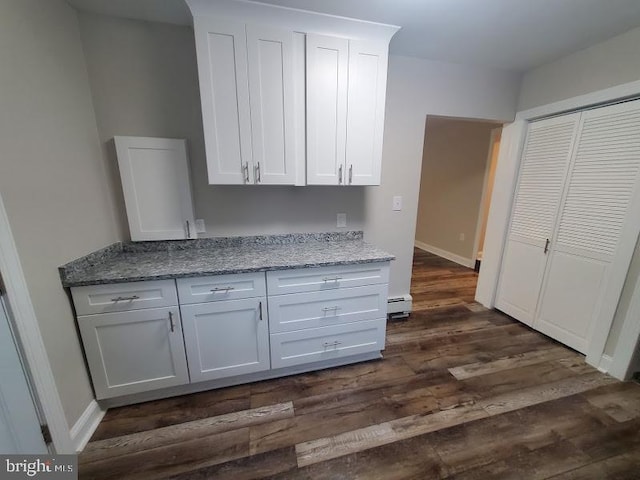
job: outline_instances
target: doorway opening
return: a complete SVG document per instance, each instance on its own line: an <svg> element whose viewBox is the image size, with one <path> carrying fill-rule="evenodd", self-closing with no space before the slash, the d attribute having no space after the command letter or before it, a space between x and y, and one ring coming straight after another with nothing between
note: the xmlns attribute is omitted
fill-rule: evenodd
<svg viewBox="0 0 640 480"><path fill-rule="evenodd" d="M415 242L416 248L449 260L465 267L478 270L481 260L501 138L502 124L494 121L428 115L426 121Z"/></svg>

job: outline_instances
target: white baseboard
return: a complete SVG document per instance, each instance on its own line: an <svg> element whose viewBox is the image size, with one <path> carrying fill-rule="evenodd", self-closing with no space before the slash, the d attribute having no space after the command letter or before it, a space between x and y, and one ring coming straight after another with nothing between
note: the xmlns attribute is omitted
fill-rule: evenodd
<svg viewBox="0 0 640 480"><path fill-rule="evenodd" d="M612 364L613 360L611 356L604 354L603 354L601 358L601 360L598 366L597 367L600 372L604 373L608 373L609 370Z"/></svg>
<svg viewBox="0 0 640 480"><path fill-rule="evenodd" d="M76 452L80 452L83 450L100 423L106 412L99 405L96 400L92 400L81 416L73 426L70 431L71 440Z"/></svg>
<svg viewBox="0 0 640 480"><path fill-rule="evenodd" d="M429 252L456 263L469 268L475 268L475 262L473 259L460 256L431 245L426 244L422 242L415 240L414 244L418 248L424 251Z"/></svg>

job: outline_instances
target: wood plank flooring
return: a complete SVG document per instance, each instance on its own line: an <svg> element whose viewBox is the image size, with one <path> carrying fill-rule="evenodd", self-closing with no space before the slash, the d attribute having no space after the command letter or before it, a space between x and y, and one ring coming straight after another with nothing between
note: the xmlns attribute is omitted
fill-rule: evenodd
<svg viewBox="0 0 640 480"><path fill-rule="evenodd" d="M389 324L385 358L381 360L109 410L80 459L80 479L343 479L640 479L640 384L618 382L586 365L582 356L500 313L487 310L473 302L477 273L444 259L416 250L411 291L415 308L409 320Z"/></svg>

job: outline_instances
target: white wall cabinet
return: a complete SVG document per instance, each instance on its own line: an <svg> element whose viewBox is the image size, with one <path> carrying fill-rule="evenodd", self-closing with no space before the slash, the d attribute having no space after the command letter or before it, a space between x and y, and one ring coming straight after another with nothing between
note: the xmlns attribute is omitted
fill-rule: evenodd
<svg viewBox="0 0 640 480"><path fill-rule="evenodd" d="M114 140L118 161L131 237L132 241L157 240L169 240L195 238L194 213L189 172L189 167L185 140L142 137L116 136Z"/></svg>
<svg viewBox="0 0 640 480"><path fill-rule="evenodd" d="M381 41L362 41L309 34L307 38L307 185L380 185L388 55L388 43Z"/></svg>
<svg viewBox="0 0 640 480"><path fill-rule="evenodd" d="M398 27L258 4L240 4L225 0L214 2L187 0L193 14L209 180L210 184L329 185L379 185L381 166L389 42Z"/></svg>
<svg viewBox="0 0 640 480"><path fill-rule="evenodd" d="M294 68L294 53L300 50L295 48L293 31L207 17L197 17L194 21L208 175L210 184L251 184L294 185L296 181L296 130L302 127L296 125L296 108L304 108L296 99Z"/></svg>
<svg viewBox="0 0 640 480"><path fill-rule="evenodd" d="M186 360L179 309L175 306L113 313L78 316L78 323L97 399L101 399L126 395L190 383Z"/></svg>
<svg viewBox="0 0 640 480"><path fill-rule="evenodd" d="M614 314L640 229L640 100L534 122L530 126L523 155L496 303L497 307L550 336L583 353L588 352L594 332L599 329L607 331Z"/></svg>

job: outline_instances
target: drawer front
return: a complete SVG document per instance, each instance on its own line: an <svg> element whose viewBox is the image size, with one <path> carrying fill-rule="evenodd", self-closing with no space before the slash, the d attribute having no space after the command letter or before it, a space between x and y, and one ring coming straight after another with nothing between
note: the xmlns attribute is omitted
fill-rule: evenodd
<svg viewBox="0 0 640 480"><path fill-rule="evenodd" d="M374 320L283 333L271 334L271 362L272 368L280 368L350 356L370 352L384 350L385 340L386 318Z"/></svg>
<svg viewBox="0 0 640 480"><path fill-rule="evenodd" d="M359 287L335 289L325 291L273 296L269 297L270 331L276 333L348 323L365 320L371 320L386 317L388 284L381 284Z"/></svg>
<svg viewBox="0 0 640 480"><path fill-rule="evenodd" d="M206 277L183 278L177 280L178 293L181 304L191 304L215 301L239 299L266 296L265 276L264 272L256 272L254 273L248 273L208 276Z"/></svg>
<svg viewBox="0 0 640 480"><path fill-rule="evenodd" d="M328 290L345 287L351 287L385 283L389 282L389 262L372 263L351 265L341 265L329 267L321 267L274 271L267 272L267 282L269 295L275 295Z"/></svg>
<svg viewBox="0 0 640 480"><path fill-rule="evenodd" d="M147 281L75 287L71 288L72 295L77 314L82 315L117 312L150 308L155 308L178 305L177 298L175 280L158 280L156 281Z"/></svg>

